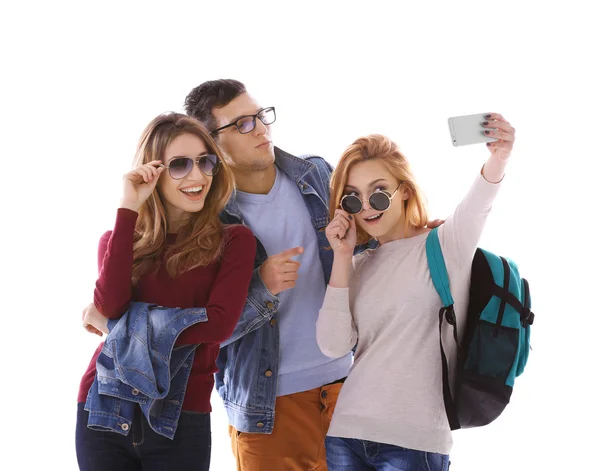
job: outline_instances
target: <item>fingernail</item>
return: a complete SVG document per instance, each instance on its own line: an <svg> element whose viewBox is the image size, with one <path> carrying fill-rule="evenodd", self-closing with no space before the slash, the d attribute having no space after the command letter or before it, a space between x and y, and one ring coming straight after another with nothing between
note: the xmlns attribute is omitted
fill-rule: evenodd
<svg viewBox="0 0 600 471"><path fill-rule="evenodd" d="M491 114L488 114L483 117L486 119L490 119L491 118Z"/></svg>
<svg viewBox="0 0 600 471"><path fill-rule="evenodd" d="M493 143L489 142L485 144L488 146L488 147Z"/></svg>
<svg viewBox="0 0 600 471"><path fill-rule="evenodd" d="M349 219L352 220L353 219L352 215L349 215Z"/></svg>
<svg viewBox="0 0 600 471"><path fill-rule="evenodd" d="M488 121L484 121L482 124L484 126L486 126L490 123Z"/></svg>
<svg viewBox="0 0 600 471"><path fill-rule="evenodd" d="M489 130L485 130L484 133L489 135L490 133L490 131Z"/></svg>

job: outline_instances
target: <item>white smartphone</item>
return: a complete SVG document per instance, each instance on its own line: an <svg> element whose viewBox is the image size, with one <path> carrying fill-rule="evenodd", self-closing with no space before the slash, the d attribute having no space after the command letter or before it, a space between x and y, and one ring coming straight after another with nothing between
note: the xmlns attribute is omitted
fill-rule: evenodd
<svg viewBox="0 0 600 471"><path fill-rule="evenodd" d="M448 118L448 122L453 146L460 146L488 142L493 142L497 140L496 138L489 137L484 134L485 129L494 129L492 128L485 128L481 125L486 120L485 115L488 113L481 113L477 114L467 115Z"/></svg>

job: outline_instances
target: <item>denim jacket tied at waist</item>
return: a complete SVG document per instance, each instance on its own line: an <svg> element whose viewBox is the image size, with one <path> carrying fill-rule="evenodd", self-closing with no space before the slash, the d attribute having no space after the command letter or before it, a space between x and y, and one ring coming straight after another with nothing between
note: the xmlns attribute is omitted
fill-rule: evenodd
<svg viewBox="0 0 600 471"><path fill-rule="evenodd" d="M133 302L126 313L119 320L109 320L108 327L110 332L96 363L97 373L87 398L85 408L89 413L88 427L95 430L116 432L126 436L129 432L138 403L151 428L157 433L171 439L174 437L197 345L187 345L175 347L175 341L182 331L194 324L207 321L206 308L168 308L140 302Z"/></svg>

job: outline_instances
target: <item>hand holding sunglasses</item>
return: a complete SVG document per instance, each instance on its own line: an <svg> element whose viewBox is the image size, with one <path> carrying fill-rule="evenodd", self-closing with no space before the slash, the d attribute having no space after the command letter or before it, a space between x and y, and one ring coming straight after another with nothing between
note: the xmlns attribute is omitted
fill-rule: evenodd
<svg viewBox="0 0 600 471"><path fill-rule="evenodd" d="M338 209L335 213L334 217L325 230L326 236L335 255L348 256L351 258L353 255L357 240L356 225L354 218L345 211Z"/></svg>
<svg viewBox="0 0 600 471"><path fill-rule="evenodd" d="M124 183L123 198L122 196L120 207L129 209L138 212L142 205L153 192L160 176L164 169L160 160L156 160L135 168L123 176Z"/></svg>

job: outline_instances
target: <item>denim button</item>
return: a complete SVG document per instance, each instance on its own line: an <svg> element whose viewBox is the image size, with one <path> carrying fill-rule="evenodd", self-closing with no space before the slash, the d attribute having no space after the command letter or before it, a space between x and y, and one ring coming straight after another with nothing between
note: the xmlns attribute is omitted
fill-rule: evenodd
<svg viewBox="0 0 600 471"><path fill-rule="evenodd" d="M267 370L265 373L266 378L267 377L271 377L272 375L273 374L271 370Z"/></svg>
<svg viewBox="0 0 600 471"><path fill-rule="evenodd" d="M129 425L127 423L123 423L121 426L122 430L124 431L128 431L129 429Z"/></svg>
<svg viewBox="0 0 600 471"><path fill-rule="evenodd" d="M133 395L136 396L138 395L140 391L137 389L133 389L132 392Z"/></svg>
<svg viewBox="0 0 600 471"><path fill-rule="evenodd" d="M272 318L274 319L271 319L270 324L271 326L275 326L277 322L276 319Z"/></svg>
<svg viewBox="0 0 600 471"><path fill-rule="evenodd" d="M265 303L265 307L266 306L268 310L273 310L275 308L274 303L270 302L272 301L268 301Z"/></svg>
<svg viewBox="0 0 600 471"><path fill-rule="evenodd" d="M257 427L262 428L264 427L264 423L262 422L258 422L257 425Z"/></svg>

